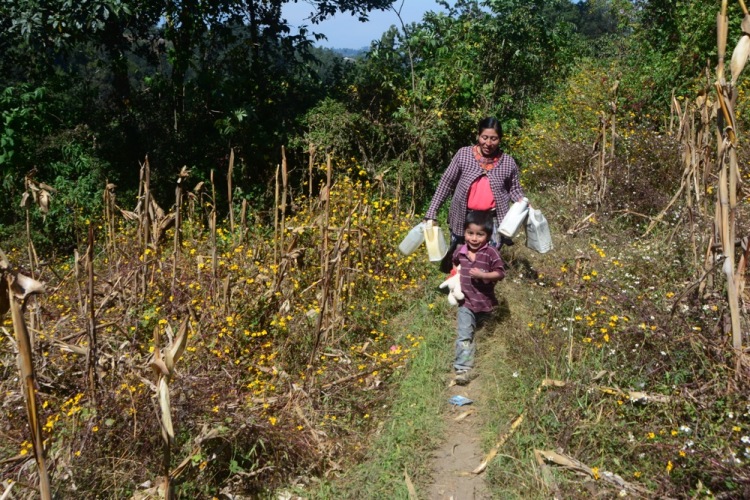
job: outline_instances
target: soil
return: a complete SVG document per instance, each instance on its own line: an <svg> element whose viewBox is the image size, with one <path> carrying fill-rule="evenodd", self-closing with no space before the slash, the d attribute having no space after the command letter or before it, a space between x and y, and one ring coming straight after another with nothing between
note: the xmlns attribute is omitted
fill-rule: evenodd
<svg viewBox="0 0 750 500"><path fill-rule="evenodd" d="M432 483L428 488L428 498L432 500L456 500L489 499L491 495L484 481L484 474L475 475L471 472L481 464L485 456L481 447L481 435L483 424L480 420L479 406L482 401L482 378L480 374L466 386L453 385L452 378L445 394L445 440L432 454ZM451 405L448 401L453 395L459 395L472 400L472 404L461 406Z"/></svg>
<svg viewBox="0 0 750 500"><path fill-rule="evenodd" d="M442 443L431 455L432 482L425 487L429 500L464 500L493 498L490 488L485 481L487 472L471 473L485 460L488 450L482 449L482 438L488 412L483 411L483 404L487 404L492 390L490 381L493 377L482 371L483 360L489 357L496 359L507 356L503 339L508 329L518 329L520 325L525 325L531 316L531 311L538 307L539 297L533 297L534 293L527 287L519 286L523 276L536 278L536 272L523 253L513 252L506 260L509 275L495 289L500 302L492 322L477 331L477 365L474 369L476 376L468 385L460 386L453 384L452 372L447 379L444 400L445 432ZM472 404L464 406L452 406L448 401L453 395L460 395L472 400ZM514 297L509 302L506 297Z"/></svg>

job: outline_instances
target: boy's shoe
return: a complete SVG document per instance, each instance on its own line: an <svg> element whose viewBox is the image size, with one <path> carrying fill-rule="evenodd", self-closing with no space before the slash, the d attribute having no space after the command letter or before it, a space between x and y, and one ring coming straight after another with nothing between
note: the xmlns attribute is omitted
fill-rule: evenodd
<svg viewBox="0 0 750 500"><path fill-rule="evenodd" d="M465 385L469 383L474 377L474 376L470 370L456 370L456 374L454 380L457 385Z"/></svg>

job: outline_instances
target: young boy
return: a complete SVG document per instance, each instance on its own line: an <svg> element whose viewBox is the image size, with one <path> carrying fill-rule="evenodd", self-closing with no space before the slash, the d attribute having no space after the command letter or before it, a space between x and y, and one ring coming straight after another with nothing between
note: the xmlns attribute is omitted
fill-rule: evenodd
<svg viewBox="0 0 750 500"><path fill-rule="evenodd" d="M471 371L474 365L475 348L474 335L476 328L486 321L498 303L494 290L495 283L505 277L504 263L497 250L488 244L493 231L493 218L486 212L469 212L465 220L464 243L457 248L452 259L455 266L460 265L460 282L465 298L459 305L457 320L457 334L454 367L456 373L455 382L460 385L466 385L472 378Z"/></svg>

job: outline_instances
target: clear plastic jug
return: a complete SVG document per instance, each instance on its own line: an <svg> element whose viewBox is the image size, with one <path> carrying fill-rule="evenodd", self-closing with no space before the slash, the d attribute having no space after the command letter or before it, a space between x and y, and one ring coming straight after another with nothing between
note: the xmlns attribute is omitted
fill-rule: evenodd
<svg viewBox="0 0 750 500"><path fill-rule="evenodd" d="M438 226L433 225L432 221L427 221L424 226L424 239L428 254L429 260L433 262L437 262L441 261L448 251L448 247L442 229Z"/></svg>
<svg viewBox="0 0 750 500"><path fill-rule="evenodd" d="M526 226L527 242L528 247L540 253L548 253L553 247L549 226L546 218L540 210L530 209Z"/></svg>
<svg viewBox="0 0 750 500"><path fill-rule="evenodd" d="M409 255L412 253L425 241L424 222L420 222L410 230L401 242L398 247L401 253L405 255Z"/></svg>
<svg viewBox="0 0 750 500"><path fill-rule="evenodd" d="M503 235L510 238L514 237L518 232L523 222L526 218L528 214L528 198L523 198L520 202L516 202L512 205L503 219L498 229L499 232Z"/></svg>

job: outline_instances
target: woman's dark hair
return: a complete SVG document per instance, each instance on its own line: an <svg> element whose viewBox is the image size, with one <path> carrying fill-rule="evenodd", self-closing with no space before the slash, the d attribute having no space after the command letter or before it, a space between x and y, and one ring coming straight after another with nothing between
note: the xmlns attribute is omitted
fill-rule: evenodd
<svg viewBox="0 0 750 500"><path fill-rule="evenodd" d="M464 229L467 229L470 224L476 224L483 228L488 235L488 238L492 236L494 225L492 214L491 212L487 211L470 210L466 216ZM485 128L491 128L490 126Z"/></svg>
<svg viewBox="0 0 750 500"><path fill-rule="evenodd" d="M481 135L482 131L486 129L494 129L500 139L503 137L502 127L500 123L496 118L492 117L487 117L478 122L478 127L477 134Z"/></svg>

